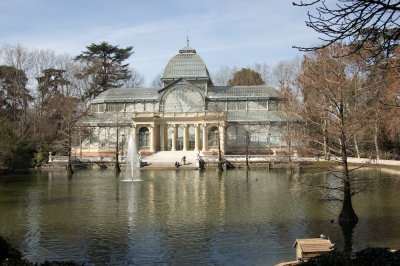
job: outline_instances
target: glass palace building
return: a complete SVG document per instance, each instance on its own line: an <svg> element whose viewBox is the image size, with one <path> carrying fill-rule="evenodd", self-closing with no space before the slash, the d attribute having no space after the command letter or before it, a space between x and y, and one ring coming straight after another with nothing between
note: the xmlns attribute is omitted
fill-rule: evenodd
<svg viewBox="0 0 400 266"><path fill-rule="evenodd" d="M82 130L79 147L74 147L73 151L75 155L88 156L115 156L117 141L119 145L120 152L123 156L130 134L134 134L138 151L143 155L149 155L158 151L198 151L205 155L215 154L220 149L223 154L244 154L247 150L253 154L273 154L286 149L285 134L286 123L285 104L276 89L266 86L214 86L206 66L202 59L195 50L187 45L168 62L161 79L163 87L137 88L115 88L105 91L97 96L91 103L91 114L81 121Z"/></svg>

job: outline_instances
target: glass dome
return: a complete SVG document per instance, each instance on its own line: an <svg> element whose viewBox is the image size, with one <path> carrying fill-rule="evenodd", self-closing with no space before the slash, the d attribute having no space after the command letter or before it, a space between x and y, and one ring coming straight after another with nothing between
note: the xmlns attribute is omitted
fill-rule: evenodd
<svg viewBox="0 0 400 266"><path fill-rule="evenodd" d="M181 78L190 79L200 79L204 78L206 79L210 79L210 77L206 66L201 57L197 54L195 49L192 48L187 45L187 46L181 49L178 54L173 57L168 63L163 74L162 79L177 79Z"/></svg>

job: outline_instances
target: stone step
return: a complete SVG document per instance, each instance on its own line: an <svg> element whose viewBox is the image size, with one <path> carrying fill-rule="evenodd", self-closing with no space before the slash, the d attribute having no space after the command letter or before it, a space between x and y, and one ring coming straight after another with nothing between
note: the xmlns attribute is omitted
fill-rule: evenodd
<svg viewBox="0 0 400 266"><path fill-rule="evenodd" d="M178 161L178 162L182 163L181 160L183 156L186 156L186 162L190 163L194 163L197 161L197 157L199 152L193 151L159 151L150 156L143 157L142 160L144 162L149 162L147 163L156 162L174 162Z"/></svg>

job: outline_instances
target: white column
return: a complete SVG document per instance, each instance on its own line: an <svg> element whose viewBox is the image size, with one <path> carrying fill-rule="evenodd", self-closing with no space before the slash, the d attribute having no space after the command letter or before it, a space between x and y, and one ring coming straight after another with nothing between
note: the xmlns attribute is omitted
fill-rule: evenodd
<svg viewBox="0 0 400 266"><path fill-rule="evenodd" d="M139 142L139 139L137 133L137 126L135 123L132 128L132 132L134 139L136 143L135 142L137 149L138 152L139 150L139 144L138 146Z"/></svg>
<svg viewBox="0 0 400 266"><path fill-rule="evenodd" d="M172 140L171 151L176 151L176 146L177 132L178 134L177 130L177 126L176 124L172 126Z"/></svg>
<svg viewBox="0 0 400 266"><path fill-rule="evenodd" d="M208 141L207 126L205 123L203 126L203 147L202 151L204 152L208 151Z"/></svg>
<svg viewBox="0 0 400 266"><path fill-rule="evenodd" d="M160 125L160 149L161 151L165 151L165 125L161 124L163 125Z"/></svg>
<svg viewBox="0 0 400 266"><path fill-rule="evenodd" d="M195 126L195 151L199 151L200 149L200 126L201 125L197 124Z"/></svg>
<svg viewBox="0 0 400 266"><path fill-rule="evenodd" d="M184 126L183 143L183 151L188 151L189 137L189 125L185 124Z"/></svg>
<svg viewBox="0 0 400 266"><path fill-rule="evenodd" d="M156 148L156 130L155 125L150 125L151 142L150 152L155 152Z"/></svg>
<svg viewBox="0 0 400 266"><path fill-rule="evenodd" d="M220 144L221 152L225 153L225 125L219 125L219 134Z"/></svg>

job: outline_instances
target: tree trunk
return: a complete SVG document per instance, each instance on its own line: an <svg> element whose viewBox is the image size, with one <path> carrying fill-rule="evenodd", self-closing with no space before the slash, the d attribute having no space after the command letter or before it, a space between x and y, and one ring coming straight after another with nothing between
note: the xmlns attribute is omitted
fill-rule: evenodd
<svg viewBox="0 0 400 266"><path fill-rule="evenodd" d="M68 176L72 176L74 173L72 166L71 160L69 155L67 167L66 169L67 173Z"/></svg>
<svg viewBox="0 0 400 266"><path fill-rule="evenodd" d="M249 162L249 133L247 129L246 131L246 145L245 143L246 147L245 145L246 149L246 169L248 170L250 169Z"/></svg>
<svg viewBox="0 0 400 266"><path fill-rule="evenodd" d="M378 135L379 130L378 121L376 117L375 121L374 130L374 141L376 152L376 159L377 163L379 159L380 150L379 150Z"/></svg>
<svg viewBox="0 0 400 266"><path fill-rule="evenodd" d="M120 173L121 171L119 161L119 125L117 125L116 132L116 154L115 171L116 173Z"/></svg>
<svg viewBox="0 0 400 266"><path fill-rule="evenodd" d="M218 139L217 137L218 143L218 158L217 171L222 172L223 172L224 169L223 168L222 154L221 147L220 130L220 127L218 123Z"/></svg>
<svg viewBox="0 0 400 266"><path fill-rule="evenodd" d="M354 136L354 143L356 152L357 158L360 158L360 154L358 144L357 138L358 137Z"/></svg>
<svg viewBox="0 0 400 266"><path fill-rule="evenodd" d="M69 123L68 126L68 161L66 171L67 169L67 174L68 176L72 176L74 173L72 166L71 159L71 154L72 138L72 134L71 129Z"/></svg>
<svg viewBox="0 0 400 266"><path fill-rule="evenodd" d="M341 211L339 215L339 223L343 225L352 224L357 224L358 220L358 218L352 206L351 195L351 189L350 182L346 176L343 181L344 185L344 196L343 203Z"/></svg>
<svg viewBox="0 0 400 266"><path fill-rule="evenodd" d="M353 232L356 225L357 224L340 224L340 226L342 230L344 241L344 252L349 255L353 254L352 253L353 239Z"/></svg>
<svg viewBox="0 0 400 266"><path fill-rule="evenodd" d="M288 160L290 164L291 162L291 130L289 120L289 116L287 116L287 134L288 140L287 138L288 152Z"/></svg>
<svg viewBox="0 0 400 266"><path fill-rule="evenodd" d="M339 223L342 225L357 224L358 218L352 206L352 201L350 176L348 167L347 156L347 150L346 141L345 128L344 119L343 108L341 108L342 112L341 113L341 117L342 121L341 126L341 135L340 139L341 147L342 167L343 189L343 203L341 211L339 215Z"/></svg>
<svg viewBox="0 0 400 266"><path fill-rule="evenodd" d="M323 145L324 159L326 160L330 159L327 157L329 157L328 153L327 144L327 120L325 117L324 121L323 130Z"/></svg>

